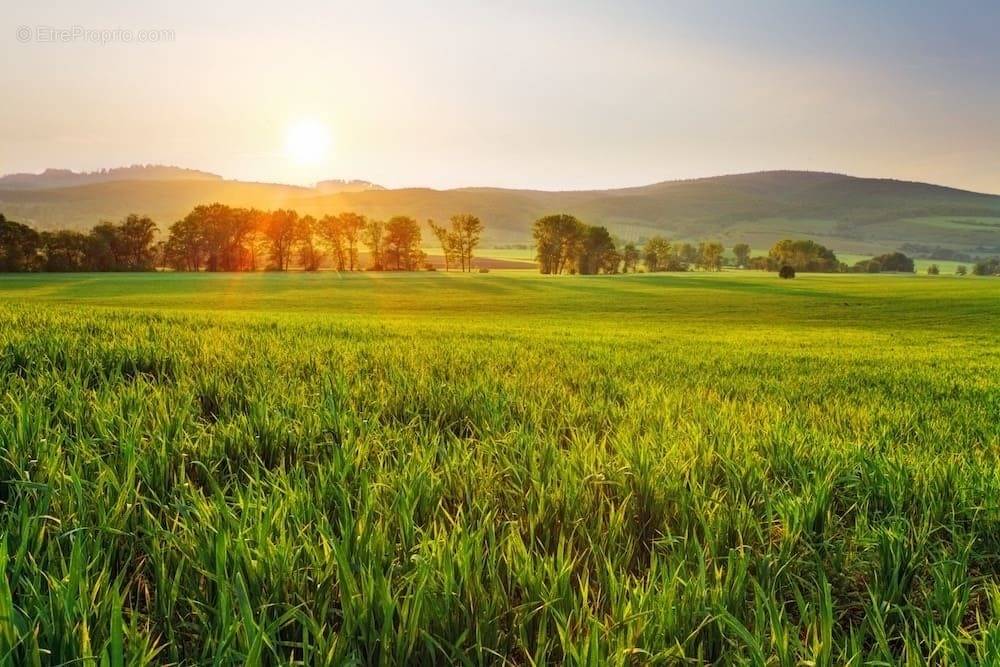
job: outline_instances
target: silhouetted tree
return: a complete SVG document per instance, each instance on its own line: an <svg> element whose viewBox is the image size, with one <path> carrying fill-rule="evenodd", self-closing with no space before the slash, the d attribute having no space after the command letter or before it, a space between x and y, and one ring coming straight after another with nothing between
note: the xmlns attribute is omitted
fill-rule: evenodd
<svg viewBox="0 0 1000 667"><path fill-rule="evenodd" d="M75 272L89 269L89 245L87 236L77 231L63 230L54 232L41 232L40 237L40 242L42 258L42 270L50 272Z"/></svg>
<svg viewBox="0 0 1000 667"><path fill-rule="evenodd" d="M197 218L189 214L183 219L173 224L170 228L168 237L165 243L163 260L165 265L178 271L200 271L202 267L205 253L205 242L202 228Z"/></svg>
<svg viewBox="0 0 1000 667"><path fill-rule="evenodd" d="M387 266L398 270L413 271L424 264L425 255L421 248L421 232L419 224L412 218L404 216L397 216L390 219L385 226L384 253Z"/></svg>
<svg viewBox="0 0 1000 667"><path fill-rule="evenodd" d="M289 267L292 253L298 241L299 227L299 216L295 210L280 209L270 213L267 217L264 230L263 230L268 242L270 255L275 268L280 271L286 271Z"/></svg>
<svg viewBox="0 0 1000 667"><path fill-rule="evenodd" d="M383 236L385 228L385 223L377 220L368 220L365 225L361 233L361 241L367 248L369 252L369 258L368 269L379 271L384 270L385 266L384 249L384 241Z"/></svg>
<svg viewBox="0 0 1000 667"><path fill-rule="evenodd" d="M21 272L32 271L38 268L40 244L41 240L38 232L26 225L5 219L1 214L0 216L0 271L7 272Z"/></svg>
<svg viewBox="0 0 1000 667"><path fill-rule="evenodd" d="M122 262L122 269L132 271L146 271L155 268L155 256L153 247L156 239L157 226L149 217L131 214L122 221L117 230L120 239Z"/></svg>
<svg viewBox="0 0 1000 667"><path fill-rule="evenodd" d="M340 227L344 242L348 269L353 271L359 268L358 255L358 245L361 234L366 224L366 220L364 216L350 212L346 212L339 215Z"/></svg>
<svg viewBox="0 0 1000 667"><path fill-rule="evenodd" d="M348 253L342 220L339 216L326 215L317 222L316 231L325 242L332 253L336 269L343 272L348 266Z"/></svg>
<svg viewBox="0 0 1000 667"><path fill-rule="evenodd" d="M322 261L323 254L319 244L319 235L317 231L318 224L314 216L306 215L299 219L296 237L299 251L299 260L304 270L312 272L318 270Z"/></svg>

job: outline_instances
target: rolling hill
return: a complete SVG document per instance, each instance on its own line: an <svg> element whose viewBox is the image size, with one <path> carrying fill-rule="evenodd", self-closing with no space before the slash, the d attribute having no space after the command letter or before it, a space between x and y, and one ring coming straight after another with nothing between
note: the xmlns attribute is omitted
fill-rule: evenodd
<svg viewBox="0 0 1000 667"><path fill-rule="evenodd" d="M457 212L472 212L487 222L486 244L530 243L530 224L539 216L556 212L568 212L592 224L603 224L623 239L640 240L659 233L675 239L718 239L728 244L744 241L759 249L782 237L811 237L841 252L870 253L916 246L941 247L974 254L1000 254L1000 197L917 182L862 178L823 172L774 171L667 182L624 189L562 192L490 188L430 189L382 189L374 185L314 188L225 180L219 178L103 179L78 185L47 187L0 178L0 213L45 229L65 227L86 228L101 219L118 219L131 212L149 214L165 228L199 203L213 202L262 208L289 207L315 215L351 210L379 218L403 214L422 220L430 218L442 220Z"/></svg>

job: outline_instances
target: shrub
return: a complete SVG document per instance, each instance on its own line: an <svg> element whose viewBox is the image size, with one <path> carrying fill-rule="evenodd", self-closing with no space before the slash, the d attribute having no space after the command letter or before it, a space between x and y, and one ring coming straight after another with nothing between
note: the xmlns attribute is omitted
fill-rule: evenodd
<svg viewBox="0 0 1000 667"><path fill-rule="evenodd" d="M937 264L931 264L927 270L927 275L940 275L940 269Z"/></svg>
<svg viewBox="0 0 1000 667"><path fill-rule="evenodd" d="M794 267L787 265L783 265L779 272L779 276L783 279L791 279L795 278L796 273Z"/></svg>

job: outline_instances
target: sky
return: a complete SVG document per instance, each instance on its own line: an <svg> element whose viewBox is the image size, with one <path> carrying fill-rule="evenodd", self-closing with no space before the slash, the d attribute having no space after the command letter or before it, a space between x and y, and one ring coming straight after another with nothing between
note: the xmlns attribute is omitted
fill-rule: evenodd
<svg viewBox="0 0 1000 667"><path fill-rule="evenodd" d="M87 170L132 164L169 164L212 171L228 178L308 184L327 178L365 179L389 187L495 186L546 189L614 188L681 178L773 169L805 169L924 181L1000 194L1000 2L731 1L485 2L396 1L152 2L50 0L4 4L0 25L0 174L53 167Z"/></svg>

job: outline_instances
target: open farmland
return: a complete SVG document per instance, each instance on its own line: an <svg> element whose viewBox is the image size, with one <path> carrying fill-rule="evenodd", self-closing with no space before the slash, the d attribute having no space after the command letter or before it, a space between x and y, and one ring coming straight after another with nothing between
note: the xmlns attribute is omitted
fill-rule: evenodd
<svg viewBox="0 0 1000 667"><path fill-rule="evenodd" d="M0 656L9 664L238 663L679 664L992 664L1000 657L1000 279L870 275L803 275L791 281L753 272L551 278L525 273L320 274L17 275L0 278Z"/></svg>

